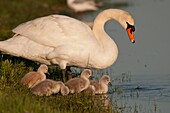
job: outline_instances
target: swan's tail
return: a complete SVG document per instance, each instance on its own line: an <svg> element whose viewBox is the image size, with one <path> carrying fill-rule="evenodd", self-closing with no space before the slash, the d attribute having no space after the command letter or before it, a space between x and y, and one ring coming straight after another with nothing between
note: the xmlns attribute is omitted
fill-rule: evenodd
<svg viewBox="0 0 170 113"><path fill-rule="evenodd" d="M32 40L29 39L23 36L19 35L14 35L13 37L5 41L0 41L0 51L2 51L4 53L19 57L22 57L30 60L37 61L41 63L50 64L50 62L46 60L46 55L53 50L53 48L47 47L32 41Z"/></svg>
<svg viewBox="0 0 170 113"><path fill-rule="evenodd" d="M19 56L17 57L22 56L22 51L21 51L23 47L23 44L19 44L19 41L18 43L16 39L15 36L5 41L0 41L0 51L5 52L3 53L9 54L15 56Z"/></svg>

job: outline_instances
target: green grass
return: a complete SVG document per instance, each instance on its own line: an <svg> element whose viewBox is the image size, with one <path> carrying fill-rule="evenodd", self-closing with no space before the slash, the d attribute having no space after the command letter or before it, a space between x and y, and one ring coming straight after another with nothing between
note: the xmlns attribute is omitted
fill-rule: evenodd
<svg viewBox="0 0 170 113"><path fill-rule="evenodd" d="M97 113L104 113L111 112L111 108L109 112L108 110L102 108L101 102L100 102L96 105L93 103L95 102L92 96L82 95L83 94L77 95L69 95L65 97L64 97L60 95L53 95L49 97L38 97L31 94L30 93L30 92L24 89L20 88L20 91L14 91L14 93L12 89L10 89L4 93L4 92L0 94L0 112L8 113L22 113L26 112L33 113L60 113L58 112L65 113L63 112L73 113L77 112L78 113L86 112Z"/></svg>
<svg viewBox="0 0 170 113"><path fill-rule="evenodd" d="M54 14L59 14L63 12L63 8L65 12L69 12L70 11L68 7L66 5L66 1L64 0L0 0L0 39L2 40L10 38L10 37L14 34L10 31L18 25L29 20L31 20L35 18L47 15Z"/></svg>
<svg viewBox="0 0 170 113"><path fill-rule="evenodd" d="M88 112L95 113L104 113L102 112L108 113L112 112L112 105L110 102L108 106L103 108L104 104L103 101L105 100L97 99L100 97L86 94L77 94L65 96L61 96L60 94L56 94L48 97L44 96L42 97L33 95L30 91L29 89L24 86L23 87L20 83L21 78L28 72L34 70L36 70L32 64L29 66L25 64L25 60L23 58L23 61L19 60L12 60L8 59L4 60L5 59L1 58L0 67L0 113L76 113L74 112L81 113L85 112L84 113ZM59 75L54 75L57 76Z"/></svg>
<svg viewBox="0 0 170 113"><path fill-rule="evenodd" d="M0 112L8 113L6 112L13 113L22 113L28 111L26 112L37 113L57 113L61 112L61 113L65 112L72 113L78 112L77 113L87 112L96 113L111 112L111 110L109 111L105 109L103 109L101 103L99 106L100 101L97 105L94 105L94 99L90 96L79 94L81 95L69 95L64 97L58 94L59 95L53 95L49 97L37 97L31 94L30 93L30 92L25 90L19 91L14 91L14 92L10 89L12 91L8 91L0 95ZM22 89L21 87L20 90Z"/></svg>

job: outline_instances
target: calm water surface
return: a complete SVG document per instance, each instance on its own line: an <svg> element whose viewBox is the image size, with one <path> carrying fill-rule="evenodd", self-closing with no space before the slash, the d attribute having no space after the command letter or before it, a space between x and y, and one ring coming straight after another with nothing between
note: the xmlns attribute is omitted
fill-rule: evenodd
<svg viewBox="0 0 170 113"><path fill-rule="evenodd" d="M134 16L136 25L136 31L135 35L136 39L136 44L134 45L130 43L124 30L120 25L113 21L108 22L105 27L106 31L111 37L115 37L114 40L117 44L119 49L119 56L115 64L110 67L106 69L94 72L95 75L109 74L112 78L114 87L119 86L123 91L122 95L112 94L112 99L115 100L117 99L118 106L127 106L125 113L129 111L134 111L135 105L138 113L169 113L170 109L170 63L169 59L170 53L169 49L170 47L169 41L170 42L169 32L170 20L170 0L140 0L142 1L136 0L108 0L104 3L107 5L96 12L90 12L86 13L82 16L83 20L92 21L99 12L105 9L110 8L120 8L129 11ZM118 3L123 2L125 3L121 7L115 6L115 2ZM122 82L122 78L124 79L123 75L129 75L124 82ZM133 110L129 107L132 106ZM128 2L129 6L126 6L127 4ZM111 90L114 88L110 88Z"/></svg>
<svg viewBox="0 0 170 113"><path fill-rule="evenodd" d="M113 101L114 100L118 100L118 105L123 107L126 106L127 108L125 112L130 109L128 106L133 106L133 112L136 105L138 110L141 113L145 112L146 113L151 113L155 111L157 112L155 113L169 113L170 109L170 75L154 75L154 78L153 75L144 76L140 75L141 76L129 75L128 79L125 75L119 75L112 77L113 78L119 78L114 81L113 82L114 86L112 87L119 86L122 90L123 91L121 94L117 95L116 93L112 94ZM124 80L121 79L124 78Z"/></svg>

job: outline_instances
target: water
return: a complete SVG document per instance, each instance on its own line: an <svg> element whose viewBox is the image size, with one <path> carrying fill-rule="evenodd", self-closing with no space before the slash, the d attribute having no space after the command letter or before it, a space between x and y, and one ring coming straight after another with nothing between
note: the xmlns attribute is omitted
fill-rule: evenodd
<svg viewBox="0 0 170 113"><path fill-rule="evenodd" d="M153 113L154 109L156 109L155 112L158 113L169 113L170 107L169 109L170 101L170 75L154 75L154 77L151 75L145 76L139 75L141 76L131 75L129 76L130 80L122 80L122 78L130 75L121 75L117 76L114 76L114 78L120 78L118 79L117 79L113 82L114 86L112 87L119 86L122 90L123 91L121 94L117 94L115 93L110 95L113 95L113 100L117 99L118 97L118 105L123 107L124 106L133 106L133 109L136 105L139 109L139 107L142 107L141 112L139 113L143 112L150 113L151 109ZM129 110L128 108L125 110ZM110 90L112 89L111 87ZM139 111L141 110L137 110Z"/></svg>
<svg viewBox="0 0 170 113"><path fill-rule="evenodd" d="M95 75L99 75L96 77L100 78L102 74L109 74L112 79L120 78L113 81L113 87L118 86L122 89L123 93L118 96L115 92L112 96L112 100L117 100L119 106L126 106L126 110L125 113L130 112L135 112L135 108L140 113L169 113L170 109L170 64L169 60L170 52L169 50L170 46L169 30L170 22L169 23L170 17L170 1L168 0L115 0L107 0L104 7L100 8L100 10L96 12L89 12L83 14L82 19L86 21L92 21L99 12L105 9L110 8L118 8L123 9L128 11L132 14L135 19L136 32L135 33L136 40L136 44L134 45L130 43L124 30L119 24L113 21L107 22L105 28L106 32L112 37L117 44L119 49L119 55L117 60L115 64L110 67L106 69L94 72ZM119 6L114 5L114 3L120 4L118 3L123 2L123 5ZM129 77L125 77L125 81L122 83L122 76L124 80L124 75L129 75Z"/></svg>

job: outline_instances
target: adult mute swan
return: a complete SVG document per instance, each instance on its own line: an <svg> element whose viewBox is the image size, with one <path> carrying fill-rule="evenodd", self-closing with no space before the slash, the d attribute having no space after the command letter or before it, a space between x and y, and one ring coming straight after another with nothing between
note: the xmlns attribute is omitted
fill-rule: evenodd
<svg viewBox="0 0 170 113"><path fill-rule="evenodd" d="M41 64L37 71L37 72L32 71L32 72L27 73L21 80L20 83L24 85L27 85L29 89L30 88L33 87L39 83L45 80L46 80L46 77L45 73L48 73L48 68L45 64Z"/></svg>
<svg viewBox="0 0 170 113"><path fill-rule="evenodd" d="M96 1L90 0L67 0L67 3L68 7L76 12L92 11L96 11L98 8L97 7L97 3L94 2Z"/></svg>
<svg viewBox="0 0 170 113"><path fill-rule="evenodd" d="M61 15L52 15L35 19L36 20L29 21L20 25L12 30L15 34L13 37L5 41L0 41L0 50L6 53L16 56L20 56L25 58L43 63L49 65L58 64L63 71L63 79L65 79L64 71L66 68L66 66L74 66L78 67L87 68L103 69L108 67L112 65L116 61L118 54L118 50L117 46L113 40L107 35L104 29L104 26L107 21L113 19L120 23L127 32L131 42L133 43L135 42L134 35L135 28L134 25L134 21L131 15L127 12L123 10L117 9L107 9L98 14L96 18L92 29L84 23L73 18Z"/></svg>

